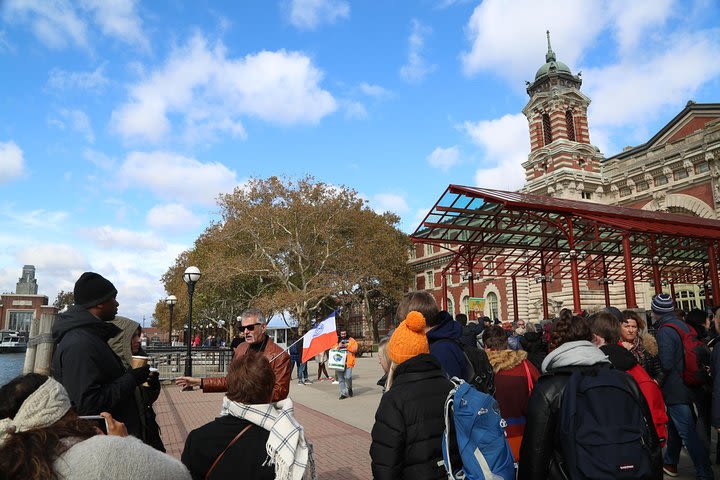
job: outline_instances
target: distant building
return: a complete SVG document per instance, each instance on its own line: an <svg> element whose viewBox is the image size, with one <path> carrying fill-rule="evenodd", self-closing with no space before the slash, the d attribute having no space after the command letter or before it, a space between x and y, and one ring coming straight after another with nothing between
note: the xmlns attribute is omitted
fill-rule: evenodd
<svg viewBox="0 0 720 480"><path fill-rule="evenodd" d="M607 158L591 143L587 115L590 99L580 91L582 82L580 74L573 75L568 66L557 60L548 39L546 62L537 72L533 82L527 82L528 103L522 110L528 121L530 144L528 159L522 165L525 170L526 182L521 192L547 196L683 214L712 219L720 219L720 103L700 104L691 101L666 125L647 142L635 147L626 147L622 152ZM409 262L415 273L413 289L432 291L440 305L442 298L442 271L452 257L448 250L432 245L416 244L411 248ZM510 300L512 289L510 278L485 276L480 266L474 286L475 295L486 299L485 316L511 320L516 316ZM541 287L531 279L517 277L518 317L535 321L543 315ZM665 291L674 293L678 306L686 310L704 307L709 286L705 284L662 285ZM453 314L467 311L469 292L468 280L458 274L447 274L448 310ZM569 280L555 279L547 283L550 314L573 305ZM604 306L603 287L595 280L581 280L580 289L582 307ZM637 283L638 306L647 308L655 289L650 283ZM622 281L611 286L611 304L623 307L625 298ZM496 259L489 257L484 260L489 268Z"/></svg>
<svg viewBox="0 0 720 480"><path fill-rule="evenodd" d="M35 319L39 320L43 314L53 315L58 313L58 309L48 303L48 297L44 295L37 295L38 287L35 277L35 267L31 265L24 265L22 275L16 285L16 294L0 294L0 330L29 331L31 324Z"/></svg>

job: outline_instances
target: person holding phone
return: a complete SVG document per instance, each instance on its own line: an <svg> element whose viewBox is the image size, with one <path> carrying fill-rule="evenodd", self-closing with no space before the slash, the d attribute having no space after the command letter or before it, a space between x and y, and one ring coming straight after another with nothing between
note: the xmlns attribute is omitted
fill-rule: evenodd
<svg viewBox="0 0 720 480"><path fill-rule="evenodd" d="M12 479L78 478L89 479L132 479L149 478L163 480L188 480L192 477L180 461L145 444L141 440L129 435L124 424L115 420L107 411L99 414L107 426L107 436L98 431L95 422L80 418L72 407L67 391L58 381L43 375L32 373L16 378L0 388L0 468L3 478Z"/></svg>

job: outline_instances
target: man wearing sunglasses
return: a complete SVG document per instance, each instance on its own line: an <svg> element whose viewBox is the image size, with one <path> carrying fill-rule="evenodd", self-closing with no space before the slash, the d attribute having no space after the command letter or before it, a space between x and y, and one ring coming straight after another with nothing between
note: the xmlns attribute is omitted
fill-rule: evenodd
<svg viewBox="0 0 720 480"><path fill-rule="evenodd" d="M266 319L259 309L252 308L245 311L238 319L240 323L238 329L240 334L246 340L235 349L235 358L241 357L249 350L260 352L270 361L275 377L272 402L277 402L288 397L291 369L290 356L266 334ZM226 377L207 378L189 377L180 377L176 379L176 384L182 387L189 386L199 386L205 392L223 392L227 391Z"/></svg>

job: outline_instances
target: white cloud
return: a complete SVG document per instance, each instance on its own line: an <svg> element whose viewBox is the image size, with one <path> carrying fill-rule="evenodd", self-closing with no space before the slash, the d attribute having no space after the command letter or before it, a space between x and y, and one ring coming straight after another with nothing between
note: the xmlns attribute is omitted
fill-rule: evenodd
<svg viewBox="0 0 720 480"><path fill-rule="evenodd" d="M346 118L353 118L362 119L367 117L368 115L367 111L365 107L362 103L353 101L342 101L342 106L345 111Z"/></svg>
<svg viewBox="0 0 720 480"><path fill-rule="evenodd" d="M0 142L0 184L6 183L15 178L23 174L24 166L24 158L22 150L12 141L7 142Z"/></svg>
<svg viewBox="0 0 720 480"><path fill-rule="evenodd" d="M390 96L390 91L389 91L381 86L377 85L369 84L364 82L360 84L360 89L362 93L370 97L383 98Z"/></svg>
<svg viewBox="0 0 720 480"><path fill-rule="evenodd" d="M41 244L34 244L17 251L15 257L19 264L30 264L35 266L38 270L42 269L48 273L57 274L65 272L71 269L82 269L87 267L87 261L83 254L73 247L65 244L53 243L45 243Z"/></svg>
<svg viewBox="0 0 720 480"><path fill-rule="evenodd" d="M372 196L371 205L374 210L379 213L389 211L399 215L409 212L409 207L404 194L386 193L379 193Z"/></svg>
<svg viewBox="0 0 720 480"><path fill-rule="evenodd" d="M11 0L4 3L4 18L11 23L29 24L35 35L48 47L58 49L64 48L70 43L83 47L87 47L86 24L79 16L68 0Z"/></svg>
<svg viewBox="0 0 720 480"><path fill-rule="evenodd" d="M338 19L345 18L349 18L350 12L350 6L348 2L341 0L290 0L289 16L289 20L292 25L299 29L306 30L313 30L321 24L334 24Z"/></svg>
<svg viewBox="0 0 720 480"><path fill-rule="evenodd" d="M48 82L48 87L58 90L80 89L81 90L96 91L100 90L110 82L104 73L104 66L100 66L93 71L89 72L72 72L59 69L54 69L50 71Z"/></svg>
<svg viewBox="0 0 720 480"><path fill-rule="evenodd" d="M184 120L185 134L191 141L197 130L204 130L209 135L215 132L225 132L244 138L245 132L240 120L242 116L256 117L268 122L285 125L308 123L314 124L337 109L337 102L330 93L319 86L324 74L314 66L310 58L298 52L276 51L263 51L238 59L227 58L225 46L220 42L210 47L204 37L197 34L185 46L174 51L163 66L153 72L145 79L130 87L130 100L113 111L111 125L113 129L127 139L139 139L155 142L163 140L174 129L169 116L177 113Z"/></svg>
<svg viewBox="0 0 720 480"><path fill-rule="evenodd" d="M149 43L142 30L142 22L136 11L136 0L82 0L81 3L84 8L92 12L96 23L102 32L106 35L117 39L130 45L136 45L144 49L149 49Z"/></svg>
<svg viewBox="0 0 720 480"><path fill-rule="evenodd" d="M506 190L515 190L523 186L525 182L525 176L521 164L526 161L530 147L527 120L522 113L512 115L508 114L498 119L464 123L464 128L466 132L475 143L481 147L485 154L484 165L476 171L475 182L478 186Z"/></svg>
<svg viewBox="0 0 720 480"><path fill-rule="evenodd" d="M427 64L426 60L422 57L425 40L425 36L429 35L432 31L429 27L425 26L417 19L413 19L411 23L412 25L412 31L408 39L409 47L408 58L406 64L401 67L400 72L401 77L407 81L412 82L419 82L427 75L435 70L436 66Z"/></svg>
<svg viewBox="0 0 720 480"><path fill-rule="evenodd" d="M558 59L572 67L584 51L604 27L606 16L601 2L578 2L574 0L521 0L510 2L499 0L485 0L475 8L466 28L466 34L471 44L470 51L462 53L461 58L465 73L471 75L485 69L516 82L523 76L528 77L544 62L544 54L548 51L544 31L549 28ZM589 17L594 21L588 22Z"/></svg>
<svg viewBox="0 0 720 480"><path fill-rule="evenodd" d="M165 243L159 238L153 234L148 232L137 232L125 229L113 227L109 225L83 229L83 233L89 237L98 247L109 249L122 249L134 251L145 250L161 250L165 248Z"/></svg>
<svg viewBox="0 0 720 480"><path fill-rule="evenodd" d="M667 20L671 13L673 0L637 0L630 2L623 0L610 0L609 10L613 18L617 41L621 52L626 52L636 47L647 29L661 25Z"/></svg>
<svg viewBox="0 0 720 480"><path fill-rule="evenodd" d="M591 127L619 126L636 123L641 123L649 117L657 114L661 108L671 105L679 107L692 97L699 87L710 79L720 76L720 63L709 59L720 58L720 40L716 35L699 32L694 34L673 36L666 39L667 47L655 53L648 52L641 58L627 58L618 63L603 67L586 69L585 80L585 91L593 100L590 110ZM652 88L648 88L648 81L652 82ZM651 79L663 79L655 82Z"/></svg>
<svg viewBox="0 0 720 480"><path fill-rule="evenodd" d="M460 162L460 152L458 146L453 146L448 148L437 147L433 151L427 158L429 164L434 167L446 171Z"/></svg>
<svg viewBox="0 0 720 480"><path fill-rule="evenodd" d="M181 204L169 204L157 205L150 209L146 216L146 222L151 228L164 231L174 231L172 232L191 230L198 228L203 221L191 211Z"/></svg>
<svg viewBox="0 0 720 480"><path fill-rule="evenodd" d="M23 211L19 209L13 204L0 205L0 216L8 218L16 225L21 225L27 227L33 228L54 229L61 225L69 216L68 212L64 211L54 211L42 209L38 209L27 211Z"/></svg>
<svg viewBox="0 0 720 480"><path fill-rule="evenodd" d="M62 129L64 129L67 123L71 129L83 135L88 143L94 143L95 138L94 135L90 120L86 113L81 110L73 109L62 109L58 112L64 121L60 121L56 119L50 119L50 123Z"/></svg>
<svg viewBox="0 0 720 480"><path fill-rule="evenodd" d="M86 149L83 153L84 158L92 163L97 167L105 170L113 168L115 165L115 160L104 153L91 149Z"/></svg>
<svg viewBox="0 0 720 480"><path fill-rule="evenodd" d="M120 178L126 187L147 188L161 198L188 203L213 204L218 194L229 192L239 184L235 172L229 169L223 164L215 162L203 163L195 159L168 152L132 152L125 159L120 169Z"/></svg>

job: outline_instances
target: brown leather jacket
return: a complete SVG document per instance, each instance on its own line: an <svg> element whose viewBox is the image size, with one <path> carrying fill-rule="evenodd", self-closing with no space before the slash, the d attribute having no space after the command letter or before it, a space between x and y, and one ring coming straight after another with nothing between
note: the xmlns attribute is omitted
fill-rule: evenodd
<svg viewBox="0 0 720 480"><path fill-rule="evenodd" d="M273 342L271 338L267 337L267 341L263 353L266 358L270 361L275 375L275 382L272 401L276 402L284 399L288 397L291 372L290 356L283 349ZM226 377L219 377L215 378L204 378L202 384L203 392L223 392L227 391L227 386ZM249 347L249 343L242 343L236 349L235 357L238 358L245 354Z"/></svg>

